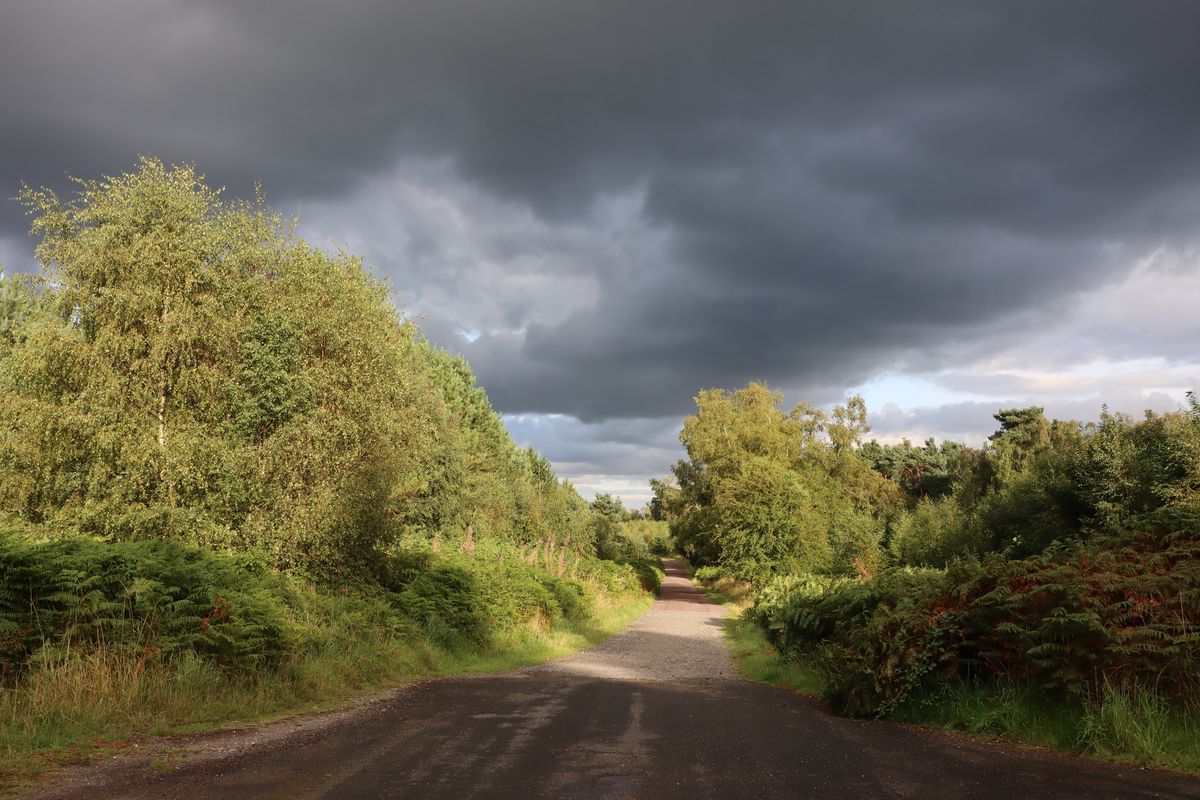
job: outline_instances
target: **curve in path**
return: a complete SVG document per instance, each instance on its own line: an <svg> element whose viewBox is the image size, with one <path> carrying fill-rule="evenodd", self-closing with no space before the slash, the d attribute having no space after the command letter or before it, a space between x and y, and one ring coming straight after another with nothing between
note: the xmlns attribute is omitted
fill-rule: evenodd
<svg viewBox="0 0 1200 800"><path fill-rule="evenodd" d="M285 798L291 800L382 798L789 798L1099 798L1200 797L1200 782L1183 777L1120 767L1037 750L1005 746L884 723L831 717L810 700L739 677L721 638L725 611L692 586L679 563L668 560L661 599L626 631L593 648L545 664L499 674L433 681L398 690L386 700L275 736L266 729L235 735L228 747L205 745L201 753L165 769L132 759L84 777L44 798Z"/></svg>

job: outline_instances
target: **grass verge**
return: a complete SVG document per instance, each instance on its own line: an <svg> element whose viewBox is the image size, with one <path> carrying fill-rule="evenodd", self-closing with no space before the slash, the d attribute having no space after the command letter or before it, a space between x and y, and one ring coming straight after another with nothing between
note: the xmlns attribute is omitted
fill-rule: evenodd
<svg viewBox="0 0 1200 800"><path fill-rule="evenodd" d="M540 623L525 629L517 628L497 634L492 650L479 652L440 651L433 674L452 675L492 672L524 666L567 655L595 644L624 629L649 608L654 600L653 594L647 593L639 596L605 600L598 603L593 618L585 623L575 623L562 628L546 629Z"/></svg>
<svg viewBox="0 0 1200 800"><path fill-rule="evenodd" d="M703 591L713 601L726 606L732 611L739 614L751 605L753 597L753 586L750 582L736 579L725 575L711 568L702 568L698 571L684 555L676 554L671 557L682 563L694 584Z"/></svg>
<svg viewBox="0 0 1200 800"><path fill-rule="evenodd" d="M707 577L702 573L699 577L688 560L681 556L674 556L685 565L695 584L712 600L725 606L731 613L726 620L723 633L739 671L749 679L786 688L804 695L819 695L822 687L820 675L802 664L783 657L769 640L759 626L741 616L752 602L753 587L751 583L717 574Z"/></svg>
<svg viewBox="0 0 1200 800"><path fill-rule="evenodd" d="M1200 719L1184 712L1146 691L1111 689L1097 703L1071 702L1049 697L1035 690L1009 685L981 685L957 682L913 694L885 718L891 721L927 726L981 737L998 738L1140 766L1200 774ZM725 635L740 672L750 679L790 689L804 695L820 697L825 683L818 669L786 657L772 645L759 625L736 616L726 622Z"/></svg>
<svg viewBox="0 0 1200 800"><path fill-rule="evenodd" d="M1097 703L1071 702L1049 697L1035 690L1009 685L981 685L957 682L913 694L884 719L988 738L999 738L1133 765L1200 774L1200 720L1146 691L1109 689ZM740 672L750 679L818 697L824 692L824 681L819 669L785 657L768 641L763 630L753 622L735 616L726 623L725 635Z"/></svg>
<svg viewBox="0 0 1200 800"><path fill-rule="evenodd" d="M425 677L497 671L544 661L594 644L622 629L648 608L654 598L646 593L596 594L588 615L570 620L537 616L492 632L485 646L466 646L460 641L441 642L403 627L390 630L376 621L387 611L369 598L322 593L310 586L304 590L314 594L311 616L298 620L309 643L294 657L268 670L232 672L222 670L209 659L187 656L165 660L148 651L132 658L127 650L55 648L40 655L26 676L0 693L0 789L14 790L54 767L121 750L140 737L207 731L333 708L358 698Z"/></svg>
<svg viewBox="0 0 1200 800"><path fill-rule="evenodd" d="M989 738L1000 738L1134 765L1200 774L1200 720L1145 690L1109 688L1099 701L1086 703L1053 698L1034 690L1010 685L955 682L914 693L888 715L885 719ZM819 698L825 689L825 681L818 667L785 656L769 641L763 628L740 615L752 602L752 586L720 576L694 581L710 598L732 610L723 632L740 672L748 678Z"/></svg>
<svg viewBox="0 0 1200 800"><path fill-rule="evenodd" d="M1144 689L1109 688L1098 701L1080 702L1048 697L1032 689L1005 684L995 685L955 682L913 694L890 714L888 719L977 735L1004 738L1146 767L1153 767L1200 774L1200 720Z"/></svg>
<svg viewBox="0 0 1200 800"><path fill-rule="evenodd" d="M752 622L737 616L726 620L724 633L734 659L741 673L752 680L783 687L804 695L819 696L823 686L821 675L799 662L784 658L768 640L761 628Z"/></svg>

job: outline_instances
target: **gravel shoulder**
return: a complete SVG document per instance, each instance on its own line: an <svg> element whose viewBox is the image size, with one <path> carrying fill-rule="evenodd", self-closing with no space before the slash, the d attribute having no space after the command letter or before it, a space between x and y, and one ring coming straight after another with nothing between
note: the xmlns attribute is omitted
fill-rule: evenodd
<svg viewBox="0 0 1200 800"><path fill-rule="evenodd" d="M652 608L624 632L574 655L510 672L423 682L338 712L293 719L248 730L143 743L143 755L122 755L103 764L63 771L37 798L44 800L91 798L286 798L292 800L332 798L648 798L680 793L699 798L1034 798L1200 798L1200 780L878 722L850 720L828 715L810 700L740 677L721 637L726 612L690 584L679 563L669 561L662 594Z"/></svg>

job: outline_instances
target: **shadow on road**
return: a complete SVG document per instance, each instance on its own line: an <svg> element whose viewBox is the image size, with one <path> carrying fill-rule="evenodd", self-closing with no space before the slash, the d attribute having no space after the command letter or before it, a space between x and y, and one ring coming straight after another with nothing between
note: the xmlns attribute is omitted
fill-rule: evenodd
<svg viewBox="0 0 1200 800"><path fill-rule="evenodd" d="M230 755L218 745L175 766L157 767L150 758L126 759L97 774L85 785L46 794L43 798L204 798L286 800L393 798L803 798L850 800L857 798L991 798L1200 798L1200 782L1190 778L1126 768L1058 754L956 737L884 723L851 720L828 715L809 700L737 676L721 634L725 611L688 583L677 563L669 571L662 598L628 630L591 649L541 665L504 673L426 682L305 735L275 737Z"/></svg>

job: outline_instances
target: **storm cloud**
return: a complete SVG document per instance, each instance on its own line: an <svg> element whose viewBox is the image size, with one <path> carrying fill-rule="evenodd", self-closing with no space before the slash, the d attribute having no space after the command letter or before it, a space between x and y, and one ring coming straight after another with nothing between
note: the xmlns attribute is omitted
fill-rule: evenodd
<svg viewBox="0 0 1200 800"><path fill-rule="evenodd" d="M307 237L362 254L437 342L466 354L497 406L559 464L615 475L616 424L652 419L656 443L666 421L687 412L696 389L765 379L795 395L829 403L882 374L920 376L980 403L1042 395L996 382L1006 359L1051 371L1088 363L1156 360L1177 384L1194 370L1200 207L1199 7L1185 2L907 3L549 2L174 2L7 2L0 13L0 190L15 195L21 181L63 187L65 173L90 176L131 168L138 152L192 162L235 195L262 181L276 208L301 212ZM14 269L31 265L21 209L8 203L0 212L0 259ZM939 429L932 413L893 412L883 427L959 431L961 414L949 405ZM1174 286L1169 317L1145 308L1166 285ZM530 419L556 419L560 449ZM629 474L646 474L642 457L629 454Z"/></svg>

